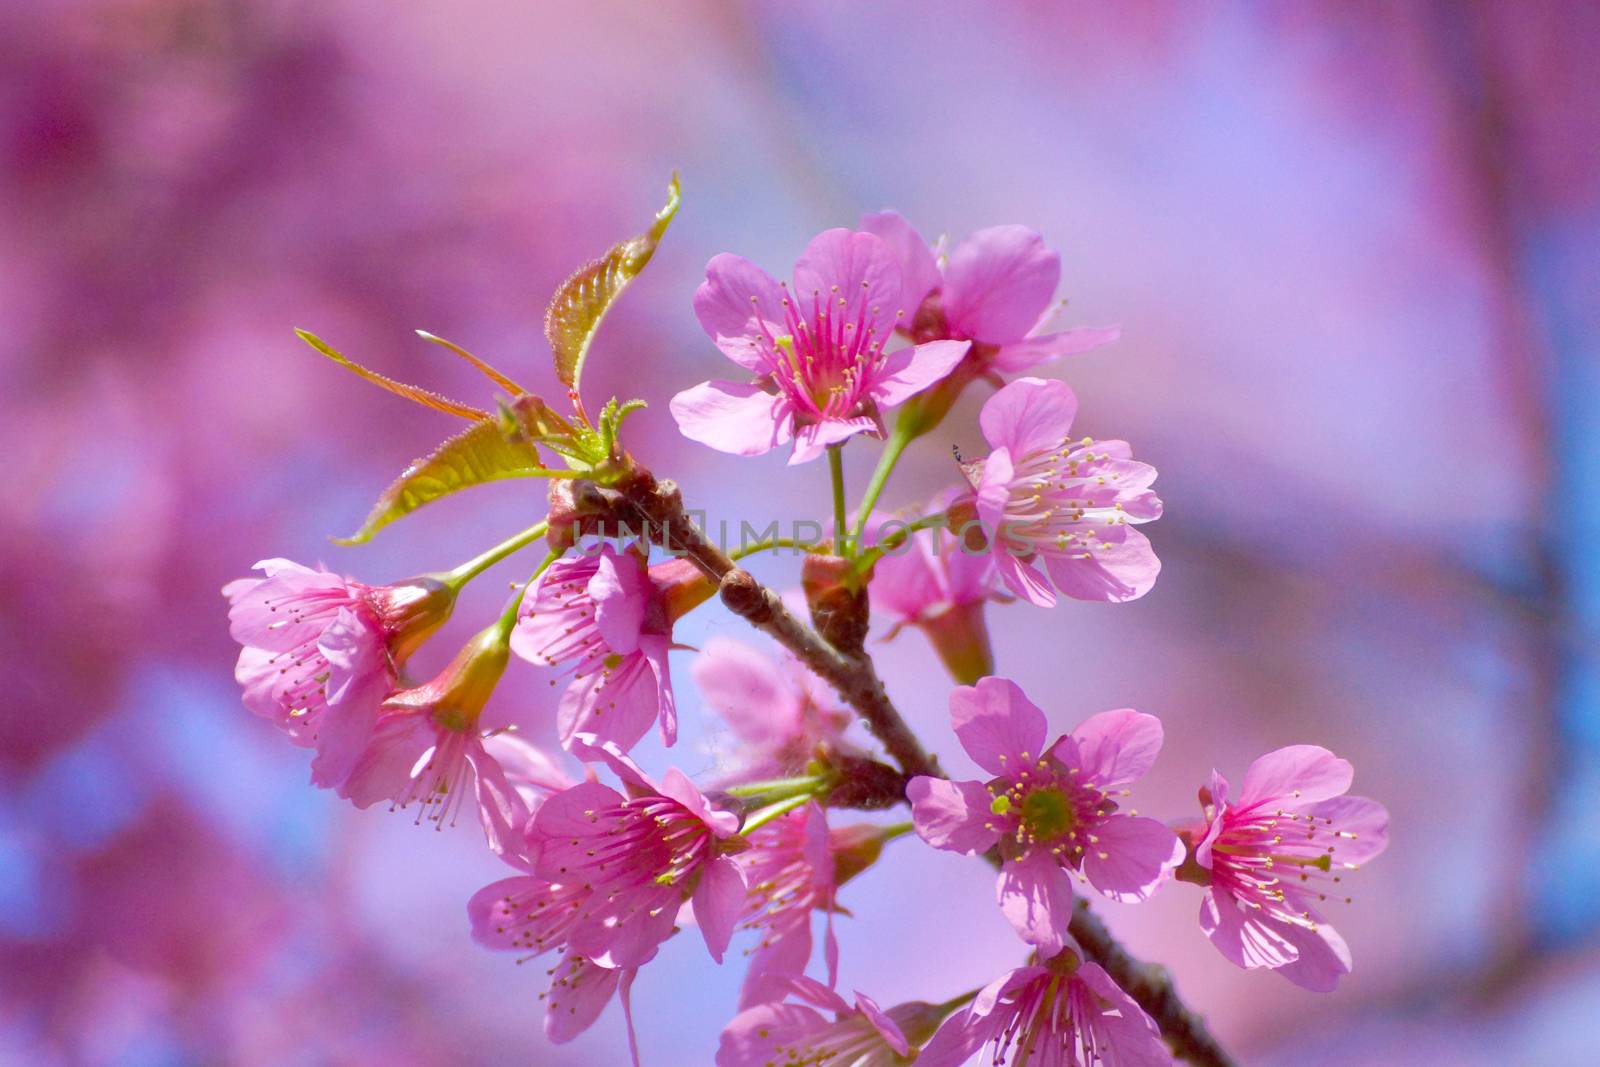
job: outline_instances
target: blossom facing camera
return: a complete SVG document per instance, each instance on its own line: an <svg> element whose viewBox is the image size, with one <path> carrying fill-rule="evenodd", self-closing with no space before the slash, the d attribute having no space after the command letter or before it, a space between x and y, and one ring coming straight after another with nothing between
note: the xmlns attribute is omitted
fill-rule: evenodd
<svg viewBox="0 0 1600 1067"><path fill-rule="evenodd" d="M613 745L626 752L657 722L665 745L676 741L677 717L668 661L674 620L715 590L686 560L673 560L649 569L641 552L605 544L593 555L568 556L550 565L524 597L510 646L519 656L539 665L569 664L573 678L558 705L558 726L563 745L582 751L588 746Z"/></svg>
<svg viewBox="0 0 1600 1067"><path fill-rule="evenodd" d="M1028 1063L1061 1067L1166 1067L1174 1061L1153 1020L1096 964L1078 961L1068 952L1044 965L1019 967L981 990L971 1004L947 1018L916 1060L918 1067L959 1067L985 1046L990 1050L982 1062L999 1067L1025 1067Z"/></svg>
<svg viewBox="0 0 1600 1067"><path fill-rule="evenodd" d="M745 258L725 253L712 258L693 302L699 322L723 354L754 377L746 381L711 380L675 395L670 406L681 432L689 439L732 454L757 455L794 440L791 463L802 463L858 433L884 436L880 410L900 403L944 378L966 354L969 342L942 338L890 351L886 347L915 308L904 307L901 265L893 249L876 235L839 228L815 236L795 263L792 286L781 284Z"/></svg>
<svg viewBox="0 0 1600 1067"><path fill-rule="evenodd" d="M450 617L456 593L448 584L428 576L383 586L371 586L284 559L268 559L255 565L265 577L238 579L223 588L229 603L230 634L242 647L236 670L246 708L278 725L295 744L316 749L312 764L312 781L323 788L337 788L344 781L370 737L379 705L396 685L400 664Z"/></svg>
<svg viewBox="0 0 1600 1067"><path fill-rule="evenodd" d="M1153 586L1161 566L1147 539L1133 525L1160 518L1163 503L1151 488L1157 473L1150 465L1133 460L1127 442L1068 439L1077 399L1064 383L1024 377L1000 389L986 401L980 415L981 429L992 450L984 461L966 470L972 493L952 508L952 526L959 537L971 534L969 516L975 511L978 531L987 538L1001 578L1013 592L1044 608L1056 603L1056 591L1079 600L1121 602L1143 597Z"/></svg>
<svg viewBox="0 0 1600 1067"><path fill-rule="evenodd" d="M1225 958L1243 968L1270 968L1296 984L1313 991L1331 991L1352 968L1351 951L1320 909L1331 900L1350 901L1342 886L1344 876L1385 851L1389 813L1381 804L1366 798L1346 795L1354 776L1351 764L1319 746L1293 745L1258 758L1247 770L1237 798L1230 801L1228 781L1215 771L1200 795L1206 822L1194 847L1194 860L1208 886L1201 908L1200 925Z"/></svg>
<svg viewBox="0 0 1600 1067"><path fill-rule="evenodd" d="M1183 860L1185 849L1175 834L1157 820L1120 811L1127 786L1149 771L1164 740L1159 719L1128 709L1098 713L1046 748L1046 717L1011 680L993 677L953 690L950 700L953 727L965 751L993 777L987 782L917 777L907 787L917 833L933 847L974 855L998 847L1002 865L996 888L1000 908L1021 937L1048 958L1062 949L1073 906L1071 876L1076 875L1110 899L1126 902L1146 900Z"/></svg>

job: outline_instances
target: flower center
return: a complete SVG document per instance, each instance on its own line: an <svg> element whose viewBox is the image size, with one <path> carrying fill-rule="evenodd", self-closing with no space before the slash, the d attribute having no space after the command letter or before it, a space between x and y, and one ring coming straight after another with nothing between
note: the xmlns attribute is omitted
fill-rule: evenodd
<svg viewBox="0 0 1600 1067"><path fill-rule="evenodd" d="M1076 826L1077 818L1071 801L1059 787L1047 787L1031 791L1023 798L1020 811L1020 819L1032 837L1038 840L1052 840L1061 836Z"/></svg>

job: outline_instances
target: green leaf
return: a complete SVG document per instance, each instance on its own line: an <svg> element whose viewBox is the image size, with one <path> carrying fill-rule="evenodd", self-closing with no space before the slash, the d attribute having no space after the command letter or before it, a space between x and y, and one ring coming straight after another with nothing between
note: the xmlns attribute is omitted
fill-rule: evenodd
<svg viewBox="0 0 1600 1067"><path fill-rule="evenodd" d="M541 466L539 453L533 443L525 438L512 439L505 434L498 419L488 417L442 443L429 454L413 462L381 496L359 531L346 538L334 538L336 543L350 545L368 542L379 529L432 501L473 485L492 481L552 474Z"/></svg>
<svg viewBox="0 0 1600 1067"><path fill-rule="evenodd" d="M668 199L647 232L613 246L604 256L583 266L558 288L546 310L545 331L553 352L555 369L559 380L575 393L578 388L589 347L608 310L620 294L648 263L679 205L681 188L675 173L670 182Z"/></svg>
<svg viewBox="0 0 1600 1067"><path fill-rule="evenodd" d="M390 392L426 407L474 421L488 417L488 412L456 401L424 388L397 381L363 366L347 358L311 332L303 329L295 329L296 334L316 351L368 381Z"/></svg>

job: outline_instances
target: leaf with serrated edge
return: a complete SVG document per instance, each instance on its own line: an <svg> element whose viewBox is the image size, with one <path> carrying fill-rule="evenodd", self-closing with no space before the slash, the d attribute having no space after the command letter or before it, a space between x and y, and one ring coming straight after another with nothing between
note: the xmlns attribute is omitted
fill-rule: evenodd
<svg viewBox="0 0 1600 1067"><path fill-rule="evenodd" d="M350 545L368 542L378 530L430 502L470 486L497 480L544 475L551 473L542 467L536 447L525 439L514 440L506 436L497 418L487 418L446 440L426 456L414 461L380 497L360 530L346 538L333 538L336 543Z"/></svg>
<svg viewBox="0 0 1600 1067"><path fill-rule="evenodd" d="M670 182L668 200L647 232L612 247L604 256L585 265L559 287L548 305L545 318L545 332L552 348L557 376L570 390L577 390L590 345L605 315L618 296L649 261L680 203L679 178L674 174Z"/></svg>
<svg viewBox="0 0 1600 1067"><path fill-rule="evenodd" d="M450 399L424 388L397 381L354 362L335 350L321 339L307 330L295 329L296 334L316 351L368 381L399 396L435 410L476 421L489 417L488 412Z"/></svg>

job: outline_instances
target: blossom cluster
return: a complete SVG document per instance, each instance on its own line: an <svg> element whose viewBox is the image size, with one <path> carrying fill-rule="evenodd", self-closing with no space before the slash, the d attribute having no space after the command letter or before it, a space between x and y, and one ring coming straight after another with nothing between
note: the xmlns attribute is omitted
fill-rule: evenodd
<svg viewBox="0 0 1600 1067"><path fill-rule="evenodd" d="M1237 791L1214 770L1199 791L1200 817L1162 822L1130 807L1131 789L1153 769L1164 740L1158 717L1128 708L1097 713L1052 739L1046 712L1001 674L985 616L996 603L1129 602L1151 591L1161 565L1140 526L1162 516L1155 471L1124 441L1072 436L1078 398L1065 382L1033 375L1044 362L1114 341L1116 329L1055 329L1060 256L1020 225L985 228L946 251L889 211L815 237L797 259L789 284L731 253L712 258L692 306L711 343L743 373L678 392L670 409L686 439L744 457L792 444L791 465L828 455L836 486L834 528L803 551L799 599L815 630L695 532L675 495L619 444L620 423L632 406L612 401L591 421L578 394L582 363L606 306L647 260L677 204L675 195L652 229L580 271L553 299L547 328L573 411L565 417L474 357L466 357L512 395L499 417L428 394L421 401L475 423L405 475L376 511L384 523L437 496L427 464L456 462L481 480L526 473L551 479L546 519L460 567L378 586L275 558L225 588L245 706L311 752L311 781L364 808L383 802L440 828L471 812L508 872L466 902L471 936L485 948L546 960L545 1034L560 1043L592 1026L614 997L623 1003L666 939L692 925L718 965L742 937L745 978L714 1058L719 1067L813 1064L954 1067L986 1050L986 1064L1158 1064L1172 1061L1176 1023L1126 988L1081 929L1089 895L1140 903L1176 880L1200 889L1199 928L1232 964L1273 970L1306 990L1331 990L1351 968L1350 950L1325 915L1345 876L1384 850L1388 815L1379 803L1351 795L1352 765L1315 745L1281 747L1250 764ZM998 909L1018 935L1019 966L1000 976L972 976L938 1005L839 993L841 894L902 838L993 863ZM878 682L863 636L873 614L891 623L884 638L919 631L948 669L950 730L979 773L946 777L910 736ZM885 523L872 512L902 452L939 425L968 387L991 389L978 418L988 453L952 463L950 487L919 511ZM432 679L411 679L407 660L448 621L461 588L491 564L541 540L549 550L531 581ZM679 709L671 663L675 657L735 742L700 784L676 768L648 775L629 753L654 728L666 747L677 742ZM565 686L551 708L560 754L484 724L483 711L515 660L554 670ZM777 640L775 651L724 637L692 650L673 641L676 622L719 596L725 606ZM853 514L843 509L842 450L858 436L886 441L870 489ZM592 540L608 519L655 521L658 532L622 546ZM910 820L840 822L841 810L880 811L905 804ZM545 467L540 450L559 456L567 470ZM414 400L422 391L379 381Z"/></svg>

